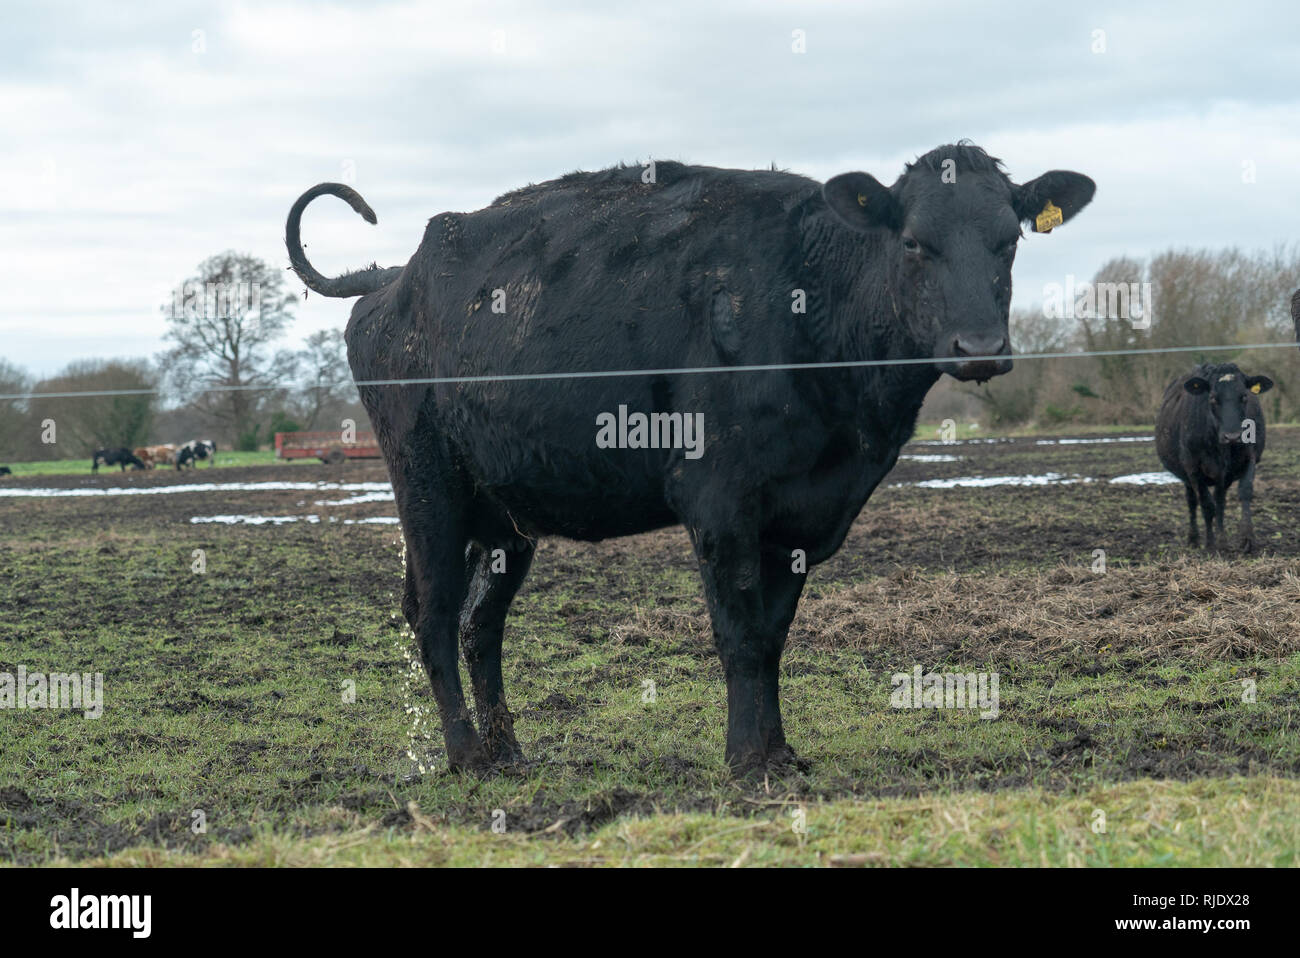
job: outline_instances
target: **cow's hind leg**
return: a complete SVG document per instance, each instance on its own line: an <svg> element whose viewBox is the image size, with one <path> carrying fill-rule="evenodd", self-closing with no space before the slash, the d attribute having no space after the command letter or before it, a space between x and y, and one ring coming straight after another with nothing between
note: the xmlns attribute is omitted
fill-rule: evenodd
<svg viewBox="0 0 1300 958"><path fill-rule="evenodd" d="M467 709L460 678L457 654L458 617L465 594L464 554L466 545L461 497L438 482L425 480L420 470L390 470L407 543L406 593L402 606L412 626L439 710L451 770L483 765L484 755L481 743Z"/></svg>
<svg viewBox="0 0 1300 958"><path fill-rule="evenodd" d="M501 664L504 624L511 602L526 576L534 554L534 545L524 538L510 542L510 548L470 546L466 553L467 596L459 618L460 648L469 670L476 707L478 726L486 755L492 763L511 764L522 762L523 753L514 735L512 717L505 700Z"/></svg>

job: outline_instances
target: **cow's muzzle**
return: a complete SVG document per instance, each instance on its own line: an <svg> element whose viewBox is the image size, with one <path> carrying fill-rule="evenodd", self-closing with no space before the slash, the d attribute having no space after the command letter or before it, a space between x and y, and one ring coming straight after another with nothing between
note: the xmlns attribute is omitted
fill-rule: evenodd
<svg viewBox="0 0 1300 958"><path fill-rule="evenodd" d="M1009 341L1006 336L990 336L958 335L951 340L946 351L948 357L938 364L940 370L962 381L984 381L1011 371L1013 364Z"/></svg>

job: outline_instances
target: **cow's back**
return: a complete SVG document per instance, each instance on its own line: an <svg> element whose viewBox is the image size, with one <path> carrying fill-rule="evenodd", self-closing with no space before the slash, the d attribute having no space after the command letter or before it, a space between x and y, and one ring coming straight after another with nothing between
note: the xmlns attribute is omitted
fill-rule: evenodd
<svg viewBox="0 0 1300 958"><path fill-rule="evenodd" d="M1189 396L1184 387L1192 372L1176 376L1166 387L1156 420L1156 445L1158 457L1167 470L1185 482L1190 478L1183 465L1182 447L1184 442Z"/></svg>
<svg viewBox="0 0 1300 958"><path fill-rule="evenodd" d="M430 220L419 250L394 285L359 302L349 329L349 348L360 348L364 364L366 340L383 335L388 321L412 307L429 347L408 343L383 351L409 369L442 376L554 372L558 361L568 369L605 369L614 358L646 367L690 361L716 365L718 346L705 319L721 291L741 301L726 304L742 317L756 306L752 299L780 291L788 313L790 286L780 282L799 257L793 212L817 193L818 183L783 172L737 171L659 163L654 184L642 184L639 166L578 174L508 193L477 213L443 213ZM738 330L730 345L736 353L762 350L755 330ZM395 308L377 316L366 301L387 298Z"/></svg>
<svg viewBox="0 0 1300 958"><path fill-rule="evenodd" d="M786 379L741 374L688 374L672 370L803 360L791 297L802 261L799 225L808 204L821 204L818 183L789 173L733 171L659 163L654 184L642 184L640 167L576 175L504 195L484 211L434 216L417 253L394 284L357 302L348 329L349 358L357 380L441 377L560 376L537 380L460 383L429 387L425 400L413 403L406 388L362 396L379 409L377 433L404 434L419 416L455 447L477 484L508 499L517 493L520 511L572 515L585 501L591 513L640 512L665 521L663 476L683 451L654 449L609 451L596 448L597 416L619 412L705 414L706 447L719 439L718 430L744 429L755 403L788 404ZM654 375L571 377L572 373L661 370ZM592 494L608 496L604 510Z"/></svg>

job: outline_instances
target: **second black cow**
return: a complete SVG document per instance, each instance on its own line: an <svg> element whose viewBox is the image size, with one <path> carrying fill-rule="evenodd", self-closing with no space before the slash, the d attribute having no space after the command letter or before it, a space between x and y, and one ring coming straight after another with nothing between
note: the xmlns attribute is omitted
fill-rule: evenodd
<svg viewBox="0 0 1300 958"><path fill-rule="evenodd" d="M451 767L516 761L521 757L502 686L501 653L505 616L543 534L595 541L681 523L691 538L727 682L726 757L735 770L749 772L795 760L784 734L778 691L780 659L808 569L830 557L912 433L925 394L942 374L982 381L1011 369L1008 323L1012 265L1024 221L1044 233L1070 220L1094 196L1094 183L1078 172L1054 171L1017 186L983 149L961 143L934 149L909 166L891 187L862 172L842 174L825 183L778 171L737 171L668 163L575 174L507 194L479 213L436 215L407 266L324 277L305 259L299 236L301 211L318 195L338 195L371 223L375 214L352 188L321 183L294 203L285 231L292 266L309 288L328 296L358 296L346 333L350 364L388 466L408 552L403 612L413 629L438 703ZM477 707L477 729L466 707L457 665L458 635Z"/></svg>
<svg viewBox="0 0 1300 958"><path fill-rule="evenodd" d="M1157 452L1164 467L1184 482L1189 516L1188 542L1194 546L1200 543L1197 513L1198 502L1204 519L1206 549L1216 549L1215 527L1222 538L1226 492L1236 482L1241 509L1241 548L1248 552L1255 548L1251 509L1255 472L1265 447L1265 421L1258 395L1272 388L1273 382L1266 375L1247 376L1233 363L1199 365L1190 372L1175 378L1166 388L1157 419L1156 436Z"/></svg>

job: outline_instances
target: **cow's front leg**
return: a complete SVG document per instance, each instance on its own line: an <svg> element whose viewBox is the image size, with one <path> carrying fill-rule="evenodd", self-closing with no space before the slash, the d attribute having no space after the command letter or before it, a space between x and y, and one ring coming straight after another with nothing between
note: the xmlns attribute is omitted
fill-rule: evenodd
<svg viewBox="0 0 1300 958"><path fill-rule="evenodd" d="M695 550L711 619L714 641L724 669L728 708L726 759L733 772L744 775L764 769L767 753L761 729L761 713L766 700L764 674L769 657L758 638L762 631L761 557L757 535L739 520L744 508L725 514L715 507L707 525L687 522Z"/></svg>
<svg viewBox="0 0 1300 958"><path fill-rule="evenodd" d="M804 574L791 572L792 562L779 551L763 552L757 537L746 524L738 521L728 528L690 526L712 621L714 640L725 672L728 706L726 760L737 775L761 773L769 763L789 764L795 757L785 740L779 701L779 666L787 632L802 589ZM736 517L747 515L741 508Z"/></svg>
<svg viewBox="0 0 1300 958"><path fill-rule="evenodd" d="M764 549L762 555L763 609L763 628L761 639L765 654L761 676L763 698L759 722L759 731L769 767L794 766L798 761L795 752L786 742L781 715L779 689L780 659L806 578L805 566L789 549L773 546Z"/></svg>
<svg viewBox="0 0 1300 958"><path fill-rule="evenodd" d="M1189 545L1193 547L1198 547L1200 543L1200 537L1197 511L1198 507L1198 500L1196 488L1191 482L1185 482L1185 491L1189 514L1189 531L1187 540Z"/></svg>
<svg viewBox="0 0 1300 958"><path fill-rule="evenodd" d="M764 730L772 727L771 719L765 720L764 712L774 697L769 691L769 657L756 641L746 639L755 632L738 627L714 626L714 639L725 671L728 713L725 758L733 773L739 776L759 774L766 769L768 740ZM776 717L776 728L780 728L779 713Z"/></svg>
<svg viewBox="0 0 1300 958"><path fill-rule="evenodd" d="M1198 492L1206 534L1206 543L1205 547L1207 551L1215 551L1217 547L1215 535L1215 507L1209 483L1204 477L1197 477Z"/></svg>

